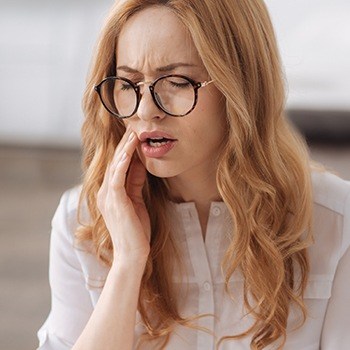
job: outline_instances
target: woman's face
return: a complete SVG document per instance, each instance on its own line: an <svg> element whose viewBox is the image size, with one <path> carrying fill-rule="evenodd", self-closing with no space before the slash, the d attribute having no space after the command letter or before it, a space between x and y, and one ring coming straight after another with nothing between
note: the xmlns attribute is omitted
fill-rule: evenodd
<svg viewBox="0 0 350 350"><path fill-rule="evenodd" d="M142 98L136 114L129 118L124 120L125 125L130 126L142 142L142 133L153 132L152 137L159 138L163 136L167 139L173 140L163 145L155 141L146 140L138 145L137 152L142 162L148 171L157 177L168 178L178 176L213 172L216 168L216 160L220 150L220 146L225 137L225 100L213 83L199 89L197 104L194 110L189 114L183 117L171 117L157 107L152 98L147 84L141 87ZM191 38L185 28L175 15L167 7L155 6L141 11L130 18L120 33L117 49L117 75L128 79L134 82L153 81L159 77L169 74L178 74L186 76L197 82L202 82L210 80Z"/></svg>

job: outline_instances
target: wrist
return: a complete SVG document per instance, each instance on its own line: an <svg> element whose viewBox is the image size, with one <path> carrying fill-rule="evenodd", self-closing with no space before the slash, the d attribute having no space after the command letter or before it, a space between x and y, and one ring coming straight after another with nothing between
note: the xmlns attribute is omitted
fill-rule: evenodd
<svg viewBox="0 0 350 350"><path fill-rule="evenodd" d="M129 271L127 272L133 271L133 273L137 272L141 272L143 275L143 272L146 266L147 261L147 257L134 257L130 256L126 257L124 256L116 255L113 260L111 270L124 271Z"/></svg>
<svg viewBox="0 0 350 350"><path fill-rule="evenodd" d="M127 265L132 267L143 266L146 264L150 253L150 249L137 249L131 252L125 252L122 250L117 249L116 246L113 246L113 264Z"/></svg>

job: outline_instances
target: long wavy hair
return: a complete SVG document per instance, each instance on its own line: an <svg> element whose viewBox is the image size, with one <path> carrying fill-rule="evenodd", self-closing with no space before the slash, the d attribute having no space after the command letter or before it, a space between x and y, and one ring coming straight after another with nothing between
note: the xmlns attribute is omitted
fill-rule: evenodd
<svg viewBox="0 0 350 350"><path fill-rule="evenodd" d="M107 19L97 46L88 81L83 103L86 118L82 129L84 178L79 207L87 204L90 220L82 225L77 232L77 239L92 241L95 255L107 264L111 264L112 246L109 234L96 203L97 193L102 183L106 168L125 129L122 123L108 114L99 101L93 87L105 77L116 74L116 51L118 36L125 22L134 14L149 6L165 6L175 13L188 30L209 75L226 100L226 109L228 133L218 166L216 180L221 197L226 204L233 221L234 234L222 262L222 272L225 278L225 290L233 298L234 294L228 286L233 272L239 269L244 277L244 308L255 318L255 323L243 333L222 337L218 343L251 335L251 349L260 350L275 342L282 348L286 341L287 320L291 304L296 304L301 311L301 326L305 321L307 312L303 297L309 271L307 248L312 242L312 193L309 155L304 141L289 123L284 113L285 103L284 81L274 32L265 3L261 0L124 0L116 2ZM171 272L176 260L180 262L181 254L171 237L167 206L168 190L164 180L148 174L143 194L150 214L152 230L150 255L146 266L141 285L138 307L146 331L143 340L159 340L163 348L177 324L194 327L193 318L182 318L179 313L171 280Z"/></svg>

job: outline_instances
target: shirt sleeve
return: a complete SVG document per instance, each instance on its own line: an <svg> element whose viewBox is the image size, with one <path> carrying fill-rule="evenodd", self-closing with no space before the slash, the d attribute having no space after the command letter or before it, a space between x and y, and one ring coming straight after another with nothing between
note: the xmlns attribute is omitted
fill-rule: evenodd
<svg viewBox="0 0 350 350"><path fill-rule="evenodd" d="M72 225L71 222L76 221L76 210L68 210L68 205L72 191L67 191L62 197L53 219L50 244L49 278L51 290L51 310L47 319L38 332L39 344L38 350L66 350L71 349L84 328L93 310L92 303L88 291L85 286L85 280L81 266L74 247L74 232L76 225Z"/></svg>
<svg viewBox="0 0 350 350"><path fill-rule="evenodd" d="M349 291L350 287L350 206L350 193L348 194L345 206L343 226L343 241L341 253L341 257L338 264L333 283L332 294L328 304L323 328L321 342L321 350L331 350L335 349L340 350L346 350L350 348L350 295Z"/></svg>

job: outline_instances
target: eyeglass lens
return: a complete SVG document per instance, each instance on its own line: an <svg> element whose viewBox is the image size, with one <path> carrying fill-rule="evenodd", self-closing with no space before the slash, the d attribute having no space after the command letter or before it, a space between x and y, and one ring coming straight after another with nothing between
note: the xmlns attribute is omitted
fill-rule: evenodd
<svg viewBox="0 0 350 350"><path fill-rule="evenodd" d="M167 113L174 115L181 115L185 114L191 110L195 102L195 90L191 83L187 79L180 77L165 77L158 80L154 86L154 97L156 100L159 107ZM134 88L131 84L124 80L118 78L116 79L107 79L101 86L101 96L106 107L111 111L121 117L131 116L135 111L137 104L137 94ZM141 85L141 92L145 87Z"/></svg>

